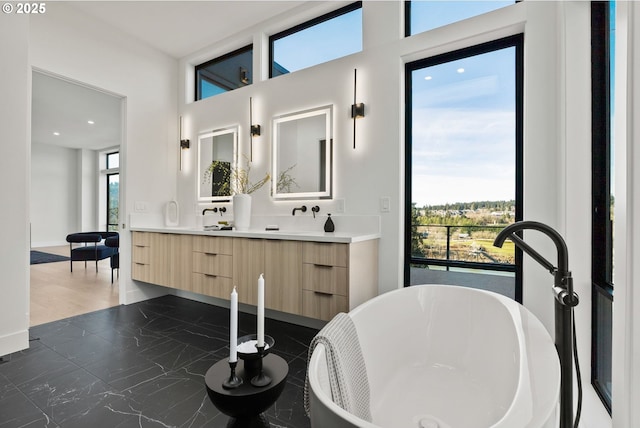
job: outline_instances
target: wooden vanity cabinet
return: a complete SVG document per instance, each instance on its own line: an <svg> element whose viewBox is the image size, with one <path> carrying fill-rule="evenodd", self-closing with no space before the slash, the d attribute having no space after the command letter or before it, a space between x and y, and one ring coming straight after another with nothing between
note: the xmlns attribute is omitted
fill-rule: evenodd
<svg viewBox="0 0 640 428"><path fill-rule="evenodd" d="M198 235L193 237L192 279L191 290L196 293L222 298L229 299L233 286L233 239L228 237L216 237L202 236Z"/></svg>
<svg viewBox="0 0 640 428"><path fill-rule="evenodd" d="M298 241L274 240L265 240L265 276L267 280L265 286L265 306L269 308L284 312L300 315L302 314L301 288L302 280L302 242Z"/></svg>
<svg viewBox="0 0 640 428"><path fill-rule="evenodd" d="M132 232L132 279L151 283L151 245L150 247L152 233L146 232Z"/></svg>
<svg viewBox="0 0 640 428"><path fill-rule="evenodd" d="M376 295L378 282L377 275L377 240L349 244L337 243L303 242L302 316L329 321L339 312L347 312L351 309Z"/></svg>
<svg viewBox="0 0 640 428"><path fill-rule="evenodd" d="M190 235L144 232L133 232L132 241L132 278L138 280L174 288L189 290L191 282L191 246L192 236Z"/></svg>
<svg viewBox="0 0 640 428"><path fill-rule="evenodd" d="M378 291L378 239L352 243L333 243L287 240L214 236L135 231L132 235L132 275L133 279L229 300L233 285L237 287L239 302L253 305L257 305L257 283L259 275L263 272L265 279L265 308L317 319L329 320L339 312L346 312L376 295Z"/></svg>
<svg viewBox="0 0 640 428"><path fill-rule="evenodd" d="M257 284L260 273L264 273L264 248L265 240L261 239L245 238L233 238L233 280L238 292L238 301L242 303L253 305L257 305ZM270 284L270 279L265 282ZM271 285L265 285L266 288Z"/></svg>

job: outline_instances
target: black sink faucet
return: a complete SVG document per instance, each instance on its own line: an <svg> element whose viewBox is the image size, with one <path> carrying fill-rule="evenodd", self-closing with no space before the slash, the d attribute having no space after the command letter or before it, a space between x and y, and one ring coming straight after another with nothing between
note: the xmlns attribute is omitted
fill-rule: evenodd
<svg viewBox="0 0 640 428"><path fill-rule="evenodd" d="M218 208L216 207L212 208L207 208L203 209L202 214L203 215L207 214L206 213L206 212L211 211L215 213L219 212L218 211Z"/></svg>
<svg viewBox="0 0 640 428"><path fill-rule="evenodd" d="M300 211L304 213L305 212L307 211L307 207L304 205L301 207L299 207L293 208L292 215L295 216L296 212L296 211Z"/></svg>
<svg viewBox="0 0 640 428"><path fill-rule="evenodd" d="M206 213L210 211L215 213L220 212L221 217L226 211L226 207L222 206L224 207L217 208L219 207L207 208L203 209L202 213L203 217Z"/></svg>

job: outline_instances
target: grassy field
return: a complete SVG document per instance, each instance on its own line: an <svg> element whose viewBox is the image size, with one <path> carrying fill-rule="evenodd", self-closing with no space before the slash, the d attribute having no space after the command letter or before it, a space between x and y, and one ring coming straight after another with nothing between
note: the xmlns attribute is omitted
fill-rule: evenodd
<svg viewBox="0 0 640 428"><path fill-rule="evenodd" d="M454 260L492 263L502 263L515 264L515 246L510 240L506 240L502 248L494 247L493 244L494 238L472 238L474 237L456 238L452 237L450 241L450 250L449 259ZM421 240L427 258L446 259L446 234L442 236L427 237Z"/></svg>

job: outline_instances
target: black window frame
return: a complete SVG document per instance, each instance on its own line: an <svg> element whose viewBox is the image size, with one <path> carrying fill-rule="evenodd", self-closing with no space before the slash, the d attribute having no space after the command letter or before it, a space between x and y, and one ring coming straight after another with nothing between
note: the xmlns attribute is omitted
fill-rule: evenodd
<svg viewBox="0 0 640 428"><path fill-rule="evenodd" d="M202 100L201 79L200 70L206 68L211 65L222 62L229 59L247 52L251 52L252 61L251 62L250 67L247 71L249 78L249 83L245 84L245 87L253 83L253 42L247 45L212 59L200 64L196 65L194 70L195 72L195 96L194 101L198 101ZM227 90L229 91L240 88L229 88Z"/></svg>
<svg viewBox="0 0 640 428"><path fill-rule="evenodd" d="M523 210L523 176L524 164L523 160L524 138L524 34L520 33L514 35L434 56L410 62L405 65L405 192L404 263L404 286L410 286L410 273L411 265L414 261L411 256L412 172L412 78L411 73L415 70L487 53L514 46L516 54L515 74L516 78L515 97L516 122L515 127L515 162L516 166L515 191L516 221L522 220ZM515 300L522 304L522 251L516 248L514 273L515 271Z"/></svg>
<svg viewBox="0 0 640 428"><path fill-rule="evenodd" d="M106 177L106 227L107 231L117 231L119 226L119 219L116 220L116 223L109 223L110 217L111 196L110 189L110 177L115 176L119 176L119 158L118 160L118 167L112 168L109 164L109 159L111 155L118 154L118 158L119 156L119 151L115 151L106 153L105 157L106 161L106 171L118 169L118 172L107 172ZM118 210L119 208L119 199L118 201Z"/></svg>
<svg viewBox="0 0 640 428"><path fill-rule="evenodd" d="M604 316L610 317L611 309L604 313L601 303L613 305L614 292L613 275L613 226L611 220L611 118L610 31L610 2L591 2L591 76L592 104L592 236L591 244L592 277L592 319L591 382L597 394L610 415L612 407L611 398L608 394L602 380L599 376L601 366L607 366L610 370L612 362L611 349L603 349L601 340L610 341L612 330L603 331L605 324L612 328L611 319L608 324L602 322ZM608 360L601 360L603 355L608 355Z"/></svg>
<svg viewBox="0 0 640 428"><path fill-rule="evenodd" d="M278 40L312 27L335 18L362 8L362 1L357 1L350 4L312 19L285 30L274 34L269 37L269 78L274 78L274 43Z"/></svg>

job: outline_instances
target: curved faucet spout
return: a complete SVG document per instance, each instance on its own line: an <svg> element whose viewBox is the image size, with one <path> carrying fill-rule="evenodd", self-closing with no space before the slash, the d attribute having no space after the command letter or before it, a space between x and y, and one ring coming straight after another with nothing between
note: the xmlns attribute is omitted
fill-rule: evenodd
<svg viewBox="0 0 640 428"><path fill-rule="evenodd" d="M508 237L520 248L542 265L559 279L570 275L568 268L568 251L565 241L559 233L548 225L534 221L520 221L506 227L496 237L493 245L500 248ZM557 268L554 266L522 240L516 233L527 229L536 230L545 234L550 237L556 246L558 255L558 264ZM555 284L559 286L562 284Z"/></svg>
<svg viewBox="0 0 640 428"><path fill-rule="evenodd" d="M300 211L304 213L305 211L306 213L307 209L306 205L304 205L300 207L293 208L292 213L293 217L294 215L295 217L296 211Z"/></svg>

